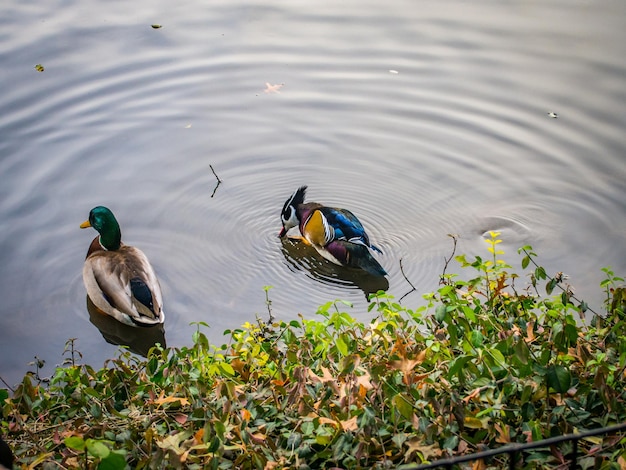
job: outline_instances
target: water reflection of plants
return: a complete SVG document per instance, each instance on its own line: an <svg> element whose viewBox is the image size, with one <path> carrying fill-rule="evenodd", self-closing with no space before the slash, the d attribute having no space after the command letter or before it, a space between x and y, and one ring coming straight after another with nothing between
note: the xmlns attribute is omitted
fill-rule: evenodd
<svg viewBox="0 0 626 470"><path fill-rule="evenodd" d="M431 461L441 457L600 427L626 421L624 374L626 366L625 290L617 286L624 280L605 267L606 311L600 315L575 298L563 275L550 277L537 263L531 247L522 248L524 269L532 266L526 283L500 257L498 233L490 234L489 259L456 257L464 269L476 274L468 282L446 273L438 290L425 296L428 305L410 311L382 292L369 304L374 318L370 323L358 322L338 300L319 307L317 320L297 319L287 322L247 324L230 332L228 345L211 345L198 323L191 347L169 349L153 348L145 361L123 352L100 370L76 363L57 369L47 388L28 375L11 395L3 389L2 428L22 464L58 463L65 467L130 467L249 468L383 468L404 463ZM626 459L626 444L618 435L581 442L585 455L578 460L582 468L607 468ZM567 463L567 447L533 451L524 457L527 468L550 468ZM559 295L539 296L539 285L544 282L549 291L561 286ZM495 460L489 464L498 468L505 463Z"/></svg>

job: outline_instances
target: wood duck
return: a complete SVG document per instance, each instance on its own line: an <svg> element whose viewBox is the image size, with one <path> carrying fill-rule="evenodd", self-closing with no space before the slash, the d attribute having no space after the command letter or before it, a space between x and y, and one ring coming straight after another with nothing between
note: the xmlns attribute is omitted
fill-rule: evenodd
<svg viewBox="0 0 626 470"><path fill-rule="evenodd" d="M315 202L304 203L307 186L302 186L295 191L284 204L281 215L283 227L278 235L283 238L291 228L298 226L301 234L298 238L311 245L326 259L338 265L359 268L375 276L384 276L388 274L371 254L370 249L382 254L381 250L372 244L361 223L353 213L346 209L327 207Z"/></svg>
<svg viewBox="0 0 626 470"><path fill-rule="evenodd" d="M122 243L120 227L113 213L107 207L99 206L91 210L88 219L79 226L83 228L92 227L100 233L90 245L83 268L83 280L89 297L95 306L104 313L129 326L149 326L164 323L164 316L161 289L155 273L146 255L139 249Z"/></svg>

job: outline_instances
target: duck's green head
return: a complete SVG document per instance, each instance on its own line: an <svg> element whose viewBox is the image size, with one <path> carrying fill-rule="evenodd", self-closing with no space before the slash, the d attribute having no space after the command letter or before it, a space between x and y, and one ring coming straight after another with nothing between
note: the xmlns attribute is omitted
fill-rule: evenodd
<svg viewBox="0 0 626 470"><path fill-rule="evenodd" d="M121 233L119 225L113 213L107 208L103 206L97 206L90 211L89 218L79 226L82 228L92 227L100 233L100 244L107 250L118 250L121 244Z"/></svg>

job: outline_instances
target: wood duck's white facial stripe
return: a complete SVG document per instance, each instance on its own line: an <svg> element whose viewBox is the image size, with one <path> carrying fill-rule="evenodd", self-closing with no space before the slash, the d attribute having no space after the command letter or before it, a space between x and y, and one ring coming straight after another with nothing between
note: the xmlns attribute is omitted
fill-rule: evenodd
<svg viewBox="0 0 626 470"><path fill-rule="evenodd" d="M293 227L297 226L299 223L296 212L296 209L292 206L287 206L283 211L281 215L282 222L285 229L288 230Z"/></svg>

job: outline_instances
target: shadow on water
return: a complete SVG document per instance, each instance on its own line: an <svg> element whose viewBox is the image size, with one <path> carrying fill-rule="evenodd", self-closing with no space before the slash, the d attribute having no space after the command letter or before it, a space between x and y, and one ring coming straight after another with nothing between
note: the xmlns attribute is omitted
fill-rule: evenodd
<svg viewBox="0 0 626 470"><path fill-rule="evenodd" d="M123 324L99 310L87 296L86 301L91 323L96 326L104 338L107 342L114 345L127 346L131 352L146 357L150 349L158 343L163 347L166 347L164 328L162 324L148 327L133 327Z"/></svg>
<svg viewBox="0 0 626 470"><path fill-rule="evenodd" d="M352 289L357 288L363 291L367 300L370 295L381 290L386 291L389 287L389 280L385 277L372 275L364 271L335 265L321 257L314 248L300 241L286 237L282 239L282 252L292 272L305 271L308 276L323 283Z"/></svg>

